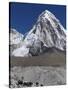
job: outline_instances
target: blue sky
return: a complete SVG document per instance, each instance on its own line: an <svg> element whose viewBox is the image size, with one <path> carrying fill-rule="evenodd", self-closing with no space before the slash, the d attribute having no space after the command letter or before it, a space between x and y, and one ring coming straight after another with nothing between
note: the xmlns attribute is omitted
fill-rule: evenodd
<svg viewBox="0 0 68 90"><path fill-rule="evenodd" d="M60 5L55 5L41 4L36 4L28 3L30 4L26 3L23 3L11 2L9 6L10 8L10 28L14 28L21 33L23 33L23 34L29 31L33 26L36 22L38 17L44 10L48 10L52 12L60 21L61 23L64 27L65 29L66 27L66 6Z"/></svg>

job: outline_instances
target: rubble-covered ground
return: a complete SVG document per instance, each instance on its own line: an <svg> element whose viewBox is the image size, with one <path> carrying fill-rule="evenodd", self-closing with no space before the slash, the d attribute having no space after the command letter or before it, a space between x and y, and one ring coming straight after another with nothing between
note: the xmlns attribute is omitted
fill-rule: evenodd
<svg viewBox="0 0 68 90"><path fill-rule="evenodd" d="M38 66L24 67L15 66L11 68L10 75L10 87L13 88L25 87L40 86L57 85L62 85L66 84L66 68L63 66L54 67L52 66Z"/></svg>

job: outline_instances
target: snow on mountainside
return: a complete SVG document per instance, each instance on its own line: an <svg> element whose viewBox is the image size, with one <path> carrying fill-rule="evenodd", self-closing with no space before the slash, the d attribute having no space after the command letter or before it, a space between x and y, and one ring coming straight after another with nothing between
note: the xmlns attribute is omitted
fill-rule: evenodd
<svg viewBox="0 0 68 90"><path fill-rule="evenodd" d="M65 51L66 47L66 33L64 28L61 24L60 22L50 11L46 10L43 12L42 12L40 16L39 16L37 21L33 28L29 31L25 38L23 43L21 47L13 51L13 55L16 56L23 56L21 57L28 56L33 56L38 55L42 53L44 53L50 49L50 48L54 48L58 49L62 51Z"/></svg>
<svg viewBox="0 0 68 90"><path fill-rule="evenodd" d="M14 29L11 29L10 32L10 49L12 54L12 50L13 51L18 48L22 46L23 36L24 38L23 34L20 33Z"/></svg>
<svg viewBox="0 0 68 90"><path fill-rule="evenodd" d="M20 43L20 42L23 38L23 34L22 34L18 32L14 29L11 29L10 32L10 44L13 45L11 44L16 44Z"/></svg>

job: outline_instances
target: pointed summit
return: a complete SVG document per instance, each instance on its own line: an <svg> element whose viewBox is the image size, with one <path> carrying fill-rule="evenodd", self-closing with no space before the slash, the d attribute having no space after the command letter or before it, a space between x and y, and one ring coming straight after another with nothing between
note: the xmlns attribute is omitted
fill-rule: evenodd
<svg viewBox="0 0 68 90"><path fill-rule="evenodd" d="M53 48L63 51L67 50L66 49L66 32L64 28L60 22L55 16L55 15L50 12L51 11L46 10L44 11L40 14L36 23L31 30L27 33L26 37L25 37L21 47L13 51L13 55L16 56L22 56L20 57L30 56L41 55L39 54L44 53L48 51L46 50L53 49Z"/></svg>
<svg viewBox="0 0 68 90"><path fill-rule="evenodd" d="M45 45L43 46L49 47L53 47L57 48L61 50L64 50L66 37L65 29L64 28L59 21L55 16L55 15L50 12L51 11L46 10L44 11L40 14L36 23L34 26L29 32L26 37L27 41L30 40L30 41L34 39L35 37L37 41L37 38L39 40Z"/></svg>

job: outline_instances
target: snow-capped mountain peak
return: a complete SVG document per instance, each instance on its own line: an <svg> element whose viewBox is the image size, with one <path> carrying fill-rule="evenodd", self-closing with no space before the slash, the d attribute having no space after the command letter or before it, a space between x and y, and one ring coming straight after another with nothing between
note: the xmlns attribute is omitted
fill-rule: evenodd
<svg viewBox="0 0 68 90"><path fill-rule="evenodd" d="M33 34L33 37L31 38L38 37L39 40L44 43L45 46L50 47L54 47L58 48L62 50L64 50L63 47L63 42L65 42L66 36L65 30L62 25L61 25L59 21L52 13L47 10L45 10L39 17L36 23L33 28L34 29L31 29L26 37L26 39L30 39L29 38L31 39L30 35L31 37Z"/></svg>
<svg viewBox="0 0 68 90"><path fill-rule="evenodd" d="M46 21L47 18L55 29L56 28L58 24L59 25L60 25L62 30L66 33L64 28L61 24L59 20L56 18L54 14L47 10L45 10L45 11L41 13L38 19L38 21L42 20L40 21Z"/></svg>
<svg viewBox="0 0 68 90"><path fill-rule="evenodd" d="M24 35L18 32L16 29L12 28L11 30L10 28L10 41L9 39L10 43L9 42L10 46L10 51L11 53L10 54L12 55L12 52L18 48L22 46L23 39Z"/></svg>
<svg viewBox="0 0 68 90"><path fill-rule="evenodd" d="M51 11L46 10L40 14L36 23L33 27L27 34L24 40L24 44L23 42L22 47L21 46L19 50L19 47L16 51L15 50L13 54L17 56L18 51L19 52L23 52L19 55L22 56L23 56L24 51L23 47L24 49L24 46L27 53L24 54L24 56L34 55L32 56L36 55L40 55L39 54L47 51L45 50L48 48L53 48L53 47L58 49L62 51L65 51L66 45L66 32L64 28L60 22L55 16L55 15L50 12Z"/></svg>
<svg viewBox="0 0 68 90"><path fill-rule="evenodd" d="M20 43L20 42L23 38L23 34L19 33L16 29L11 29L10 32L10 44L16 44Z"/></svg>

